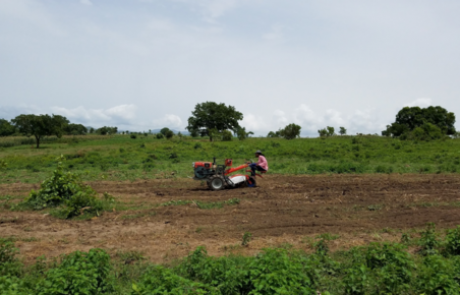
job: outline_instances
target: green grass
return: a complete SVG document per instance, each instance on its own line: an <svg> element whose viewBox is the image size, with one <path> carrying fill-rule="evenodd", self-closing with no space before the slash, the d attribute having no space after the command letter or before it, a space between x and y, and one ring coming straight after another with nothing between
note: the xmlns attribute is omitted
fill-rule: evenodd
<svg viewBox="0 0 460 295"><path fill-rule="evenodd" d="M210 143L207 139L177 138L170 140L159 140L151 136L142 136L132 139L127 135L103 136L86 135L45 141L40 149L36 149L28 144L16 145L9 147L0 147L0 160L6 162L6 167L0 168L0 183L19 181L27 183L35 183L43 180L55 166L55 159L62 154L66 159L65 164L66 168L81 175L83 179L88 181L107 180L126 180L185 177L193 175L191 163L195 161L211 161L215 156L220 164L227 158L233 158L235 166L249 159L254 159L254 150L261 149L267 157L271 173L282 174L360 173L460 173L460 139L425 142L407 141L376 136L350 136L326 138L308 138L291 140L259 138L251 138L244 141L218 142ZM2 138L0 142L6 143L9 138ZM14 138L15 142L20 142L20 138Z"/></svg>

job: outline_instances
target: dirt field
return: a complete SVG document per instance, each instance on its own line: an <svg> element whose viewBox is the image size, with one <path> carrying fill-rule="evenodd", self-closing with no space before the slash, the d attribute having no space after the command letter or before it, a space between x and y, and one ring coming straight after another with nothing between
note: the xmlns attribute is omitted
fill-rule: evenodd
<svg viewBox="0 0 460 295"><path fill-rule="evenodd" d="M319 176L268 176L259 182L259 187L212 192L198 182L188 179L157 180L119 183L113 182L98 182L89 184L100 193L107 192L135 210L109 212L91 220L69 221L56 219L42 212L12 212L4 210L0 212L0 237L16 237L18 246L26 262L31 262L40 255L51 257L77 250L86 250L96 247L103 248L114 254L118 251L139 251L155 262L162 263L183 256L200 245L205 245L210 255L222 255L230 251L245 254L253 254L268 246L278 246L287 243L299 248L310 249L315 236L322 233L339 234L340 238L332 242L333 250L380 240L399 240L402 232L424 228L427 222L435 222L439 228L453 227L460 224L460 178L456 175L349 175ZM157 205L172 200L191 200L207 202L224 201L232 198L240 198L240 204L217 209L199 209L196 204L162 207ZM0 186L3 195L26 196L31 189L39 186L17 183ZM244 232L252 232L253 238L248 247L240 247Z"/></svg>

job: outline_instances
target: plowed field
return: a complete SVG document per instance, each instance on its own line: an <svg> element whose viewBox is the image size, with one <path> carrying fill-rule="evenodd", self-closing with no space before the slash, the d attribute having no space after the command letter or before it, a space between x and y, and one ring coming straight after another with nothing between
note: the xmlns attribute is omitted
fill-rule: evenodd
<svg viewBox="0 0 460 295"><path fill-rule="evenodd" d="M270 175L259 181L257 188L246 188L212 192L199 182L188 179L174 179L131 182L98 182L88 183L99 193L108 192L126 205L127 210L113 210L90 220L59 220L41 212L12 212L4 210L0 212L0 237L16 237L16 244L25 260L30 262L40 255L50 257L78 250L86 250L96 247L103 248L114 254L118 251L138 251L156 262L164 262L183 256L200 245L205 245L210 255L222 255L230 251L245 254L253 254L264 247L277 246L288 243L298 248L310 249L315 236L324 233L337 234L341 237L333 242L332 248L338 249L381 240L399 240L402 232L424 228L427 222L435 222L438 228L453 227L460 224L460 178L456 175L390 175L281 176ZM158 206L168 201L189 200L204 202L226 201L233 198L239 198L241 203L214 209L200 209L195 203L171 206ZM0 189L4 195L26 196L31 189L39 186L16 183L0 185ZM240 246L244 232L252 232L252 240L247 248Z"/></svg>

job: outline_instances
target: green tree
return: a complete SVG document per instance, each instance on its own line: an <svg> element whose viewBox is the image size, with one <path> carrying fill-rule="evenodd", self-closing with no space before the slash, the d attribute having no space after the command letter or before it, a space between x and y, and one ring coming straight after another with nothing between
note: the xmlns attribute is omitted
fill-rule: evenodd
<svg viewBox="0 0 460 295"><path fill-rule="evenodd" d="M118 128L117 127L113 127L105 126L100 128L96 130L95 129L95 133L102 135L109 135L116 134L118 132Z"/></svg>
<svg viewBox="0 0 460 295"><path fill-rule="evenodd" d="M287 125L285 128L280 130L280 135L284 138L289 140L298 137L300 137L300 134L301 126L297 125L292 123L292 124Z"/></svg>
<svg viewBox="0 0 460 295"><path fill-rule="evenodd" d="M236 130L236 134L239 140L244 140L249 137L249 136L255 134L251 131L247 132L245 127L240 127Z"/></svg>
<svg viewBox="0 0 460 295"><path fill-rule="evenodd" d="M68 135L83 135L87 133L88 132L87 128L83 125L81 124L77 124L69 123L65 128L64 132Z"/></svg>
<svg viewBox="0 0 460 295"><path fill-rule="evenodd" d="M167 138L165 139L170 139L174 136L174 132L173 131L168 129L165 133L164 136Z"/></svg>
<svg viewBox="0 0 460 295"><path fill-rule="evenodd" d="M3 136L7 136L11 135L15 133L15 128L11 123L4 119L0 119L0 137Z"/></svg>
<svg viewBox="0 0 460 295"><path fill-rule="evenodd" d="M172 132L172 130L168 129L170 128L165 127L161 129L160 132L162 134L166 137L168 136L166 135L170 132Z"/></svg>
<svg viewBox="0 0 460 295"><path fill-rule="evenodd" d="M277 131L275 132L271 131L267 134L267 138L277 138L281 137L280 132L282 131Z"/></svg>
<svg viewBox="0 0 460 295"><path fill-rule="evenodd" d="M69 122L65 117L53 114L52 116L46 115L26 115L22 114L13 119L12 118L12 122L19 131L21 133L27 136L34 136L36 140L36 147L39 148L40 140L45 136L50 136L54 135L60 138Z"/></svg>
<svg viewBox="0 0 460 295"><path fill-rule="evenodd" d="M211 141L213 141L213 133L209 130L214 129L221 133L224 130L229 130L236 132L240 126L238 122L243 119L243 114L239 112L232 106L226 106L224 103L218 104L214 102L205 102L196 105L191 117L189 116L187 130L191 132L193 131L197 131L204 135L209 135Z"/></svg>
<svg viewBox="0 0 460 295"><path fill-rule="evenodd" d="M327 134L328 136L332 136L335 135L335 131L334 127L327 126Z"/></svg>
<svg viewBox="0 0 460 295"><path fill-rule="evenodd" d="M440 129L443 134L448 135L454 135L456 131L454 126L455 122L455 114L439 106L435 107L431 106L427 108L413 107L405 107L399 111L396 117L395 122L387 126L386 130L382 131L382 135L387 136L399 137L400 136L411 132L425 124L428 123L435 125Z"/></svg>
<svg viewBox="0 0 460 295"><path fill-rule="evenodd" d="M347 134L347 129L343 127L340 127L339 133L341 134L339 135L343 135L342 136Z"/></svg>
<svg viewBox="0 0 460 295"><path fill-rule="evenodd" d="M323 129L318 130L318 132L320 137L324 137L328 136L328 130L325 128Z"/></svg>

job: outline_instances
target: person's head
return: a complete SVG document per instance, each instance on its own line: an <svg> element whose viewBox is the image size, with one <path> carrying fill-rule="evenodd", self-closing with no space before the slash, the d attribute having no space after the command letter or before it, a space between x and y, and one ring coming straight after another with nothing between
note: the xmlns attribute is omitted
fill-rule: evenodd
<svg viewBox="0 0 460 295"><path fill-rule="evenodd" d="M256 157L260 157L258 156L263 155L261 151L259 150L257 150L255 154Z"/></svg>

